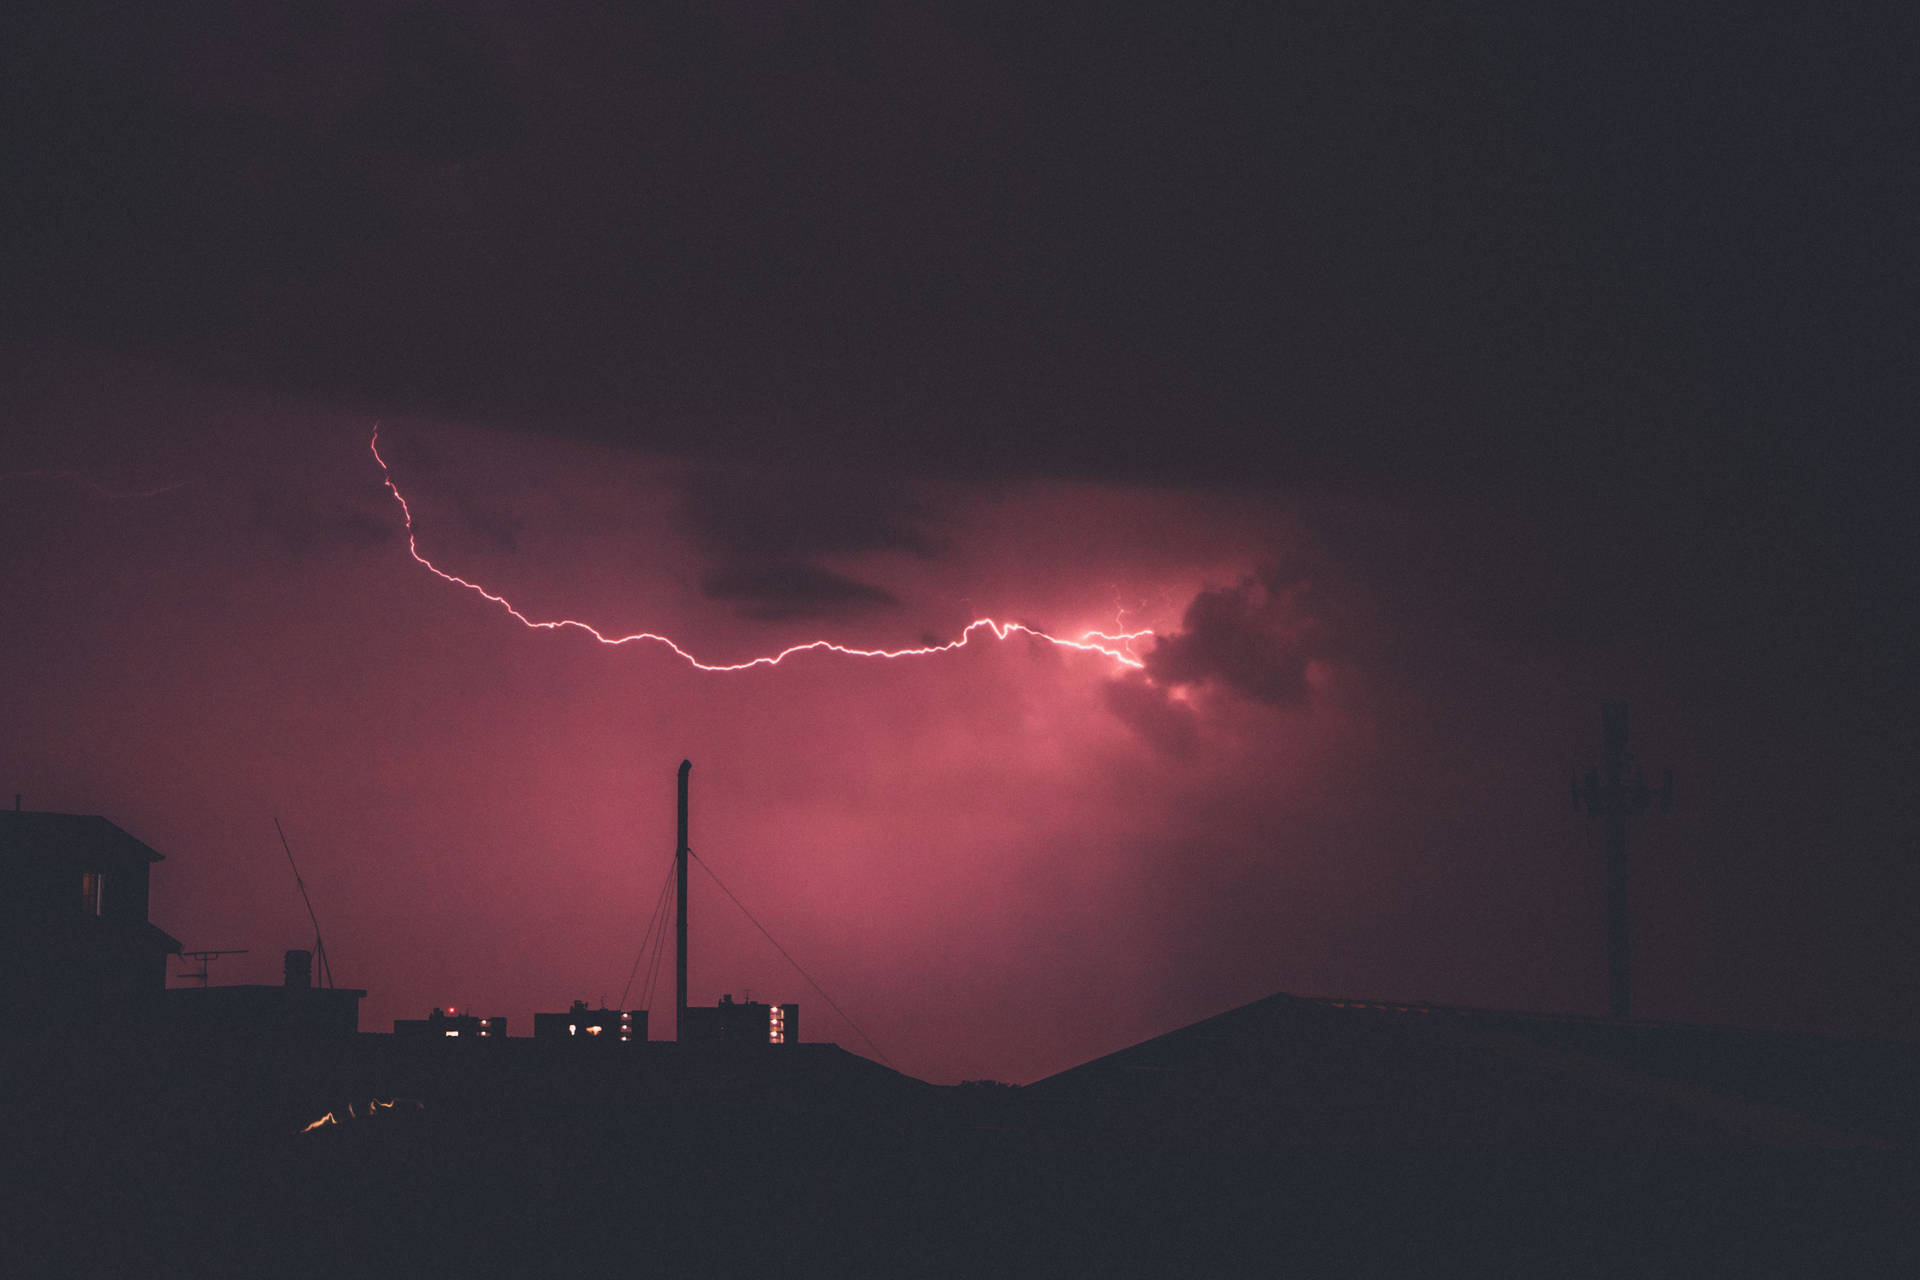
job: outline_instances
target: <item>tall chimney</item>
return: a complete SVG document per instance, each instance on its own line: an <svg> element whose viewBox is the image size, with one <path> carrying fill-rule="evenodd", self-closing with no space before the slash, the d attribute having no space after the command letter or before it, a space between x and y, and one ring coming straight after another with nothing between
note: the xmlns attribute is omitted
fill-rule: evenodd
<svg viewBox="0 0 1920 1280"><path fill-rule="evenodd" d="M676 856L676 1040L687 1042L688 908L688 830L689 826L688 783L691 766L690 760L683 760L678 771L678 834Z"/></svg>

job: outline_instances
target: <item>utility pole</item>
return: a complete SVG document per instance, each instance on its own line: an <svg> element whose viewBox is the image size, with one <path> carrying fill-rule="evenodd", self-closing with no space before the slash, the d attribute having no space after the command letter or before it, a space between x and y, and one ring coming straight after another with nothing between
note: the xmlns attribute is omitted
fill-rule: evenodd
<svg viewBox="0 0 1920 1280"><path fill-rule="evenodd" d="M1619 1020L1630 1017L1630 924L1628 891L1627 820L1656 804L1663 813L1671 807L1672 771L1665 771L1659 792L1649 791L1642 770L1635 766L1630 780L1626 774L1633 757L1628 748L1628 704L1622 701L1602 703L1603 749L1601 766L1572 781L1572 797L1575 808L1605 818L1607 902L1607 938L1610 1016Z"/></svg>
<svg viewBox="0 0 1920 1280"><path fill-rule="evenodd" d="M676 1041L686 1042L688 955L688 866L689 844L688 785L691 761L684 759L678 770L678 833L676 857Z"/></svg>

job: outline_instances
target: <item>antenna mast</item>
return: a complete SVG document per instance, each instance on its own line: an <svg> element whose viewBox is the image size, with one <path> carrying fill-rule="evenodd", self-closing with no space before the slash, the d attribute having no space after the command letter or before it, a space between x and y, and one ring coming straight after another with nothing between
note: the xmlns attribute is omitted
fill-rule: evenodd
<svg viewBox="0 0 1920 1280"><path fill-rule="evenodd" d="M190 970L178 976L198 983L201 988L209 987L209 962L213 959L228 955L247 953L246 949L220 949L178 953L182 961L199 961L198 970Z"/></svg>
<svg viewBox="0 0 1920 1280"><path fill-rule="evenodd" d="M677 887L676 900L676 1039L684 1043L688 1038L686 1033L688 960L688 826L688 785L691 761L684 759L678 770L678 838L676 854Z"/></svg>
<svg viewBox="0 0 1920 1280"><path fill-rule="evenodd" d="M1583 779L1575 777L1571 788L1574 808L1605 817L1609 988L1609 1015L1624 1020L1630 1013L1630 943L1627 849L1627 820L1656 804L1663 813L1671 807L1672 771L1665 772L1659 792L1648 789L1643 772L1636 766L1630 781L1626 771L1633 757L1628 748L1628 704L1624 701L1603 703L1603 752L1601 769L1588 769Z"/></svg>
<svg viewBox="0 0 1920 1280"><path fill-rule="evenodd" d="M315 912L281 825L275 815L273 822L288 860L315 931L314 951L319 963L319 969L326 987L332 988L334 983Z"/></svg>

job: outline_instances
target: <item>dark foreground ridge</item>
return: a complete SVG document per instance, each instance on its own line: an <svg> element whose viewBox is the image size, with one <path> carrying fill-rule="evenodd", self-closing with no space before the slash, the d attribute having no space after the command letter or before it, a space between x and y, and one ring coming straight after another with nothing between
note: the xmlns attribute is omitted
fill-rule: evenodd
<svg viewBox="0 0 1920 1280"><path fill-rule="evenodd" d="M381 1035L252 1037L82 1026L9 1039L4 1056L14 1275L750 1274L855 1275L1254 1275L1359 1271L1594 1275L1690 1272L1912 1273L1916 1260L1915 1046L1276 995L1027 1086L930 1086L827 1044L749 1047L648 1045L633 1054L571 1053L531 1038L481 1043Z"/></svg>

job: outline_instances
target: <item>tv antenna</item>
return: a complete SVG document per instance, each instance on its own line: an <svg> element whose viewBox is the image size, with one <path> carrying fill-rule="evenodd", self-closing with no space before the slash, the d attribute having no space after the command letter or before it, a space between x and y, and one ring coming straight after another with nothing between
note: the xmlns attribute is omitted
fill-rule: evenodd
<svg viewBox="0 0 1920 1280"><path fill-rule="evenodd" d="M333 988L334 982L317 919L304 883L299 873L287 839L276 816L273 820L278 835L288 860L315 931L313 951L318 962L318 970L326 988Z"/></svg>
<svg viewBox="0 0 1920 1280"><path fill-rule="evenodd" d="M1617 1020L1630 1017L1630 930L1627 820L1654 808L1667 813L1672 804L1672 773L1665 770L1659 790L1650 788L1628 745L1628 703L1603 702L1603 749L1601 766L1573 779L1571 793L1575 809L1605 818L1609 995L1609 1015Z"/></svg>
<svg viewBox="0 0 1920 1280"><path fill-rule="evenodd" d="M209 985L208 967L211 960L222 956L247 953L246 949L223 949L219 950L205 950L179 953L179 957L184 961L199 961L198 971L191 971L178 975L184 979L197 981L200 987L204 988Z"/></svg>

